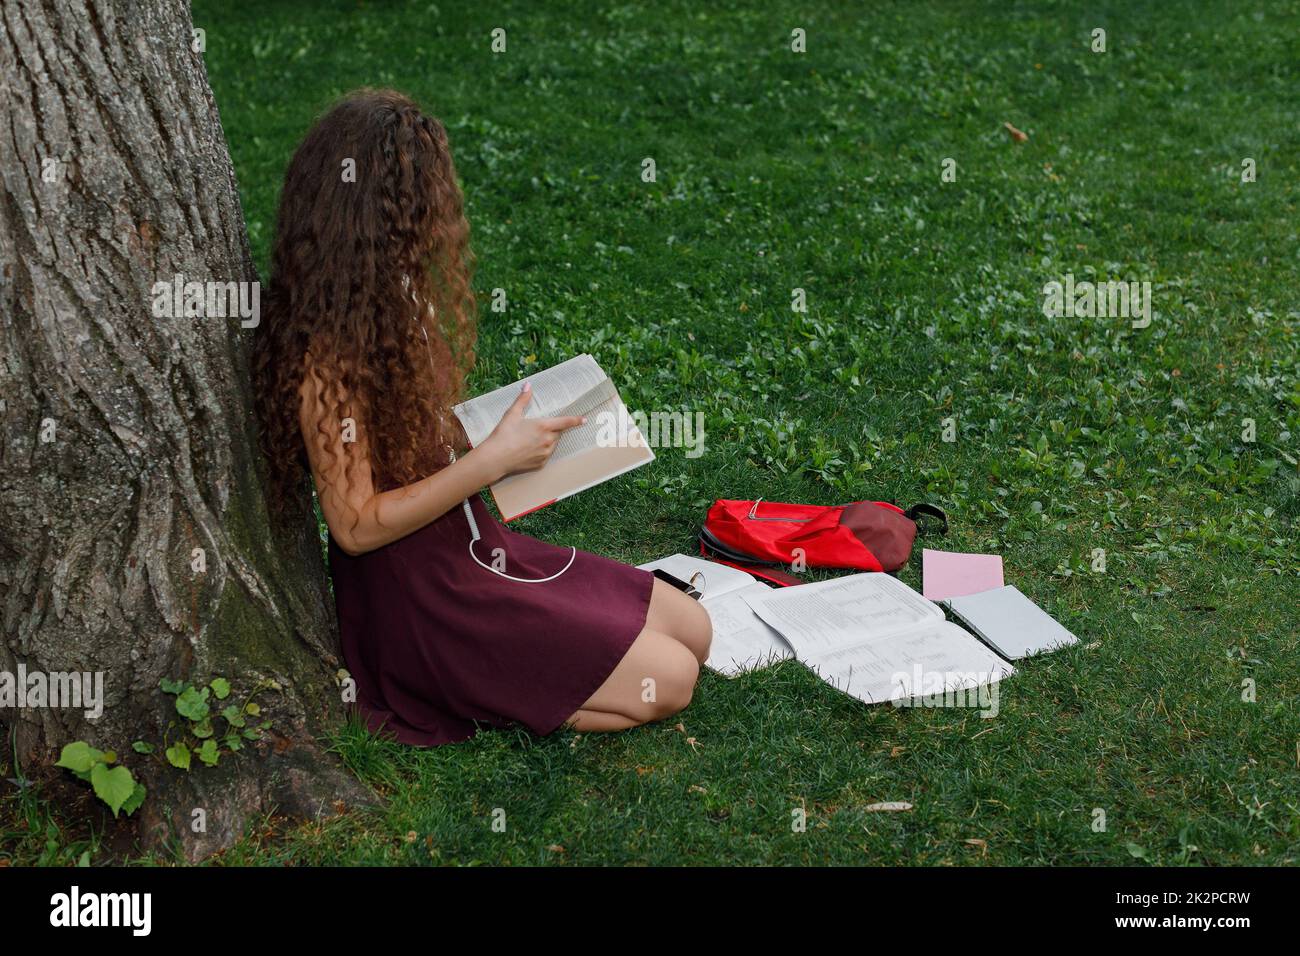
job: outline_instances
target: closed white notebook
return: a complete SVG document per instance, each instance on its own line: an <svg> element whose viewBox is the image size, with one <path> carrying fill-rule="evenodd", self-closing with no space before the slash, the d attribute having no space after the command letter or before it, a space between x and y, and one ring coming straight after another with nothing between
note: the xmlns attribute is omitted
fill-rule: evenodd
<svg viewBox="0 0 1300 956"><path fill-rule="evenodd" d="M1003 587L950 599L944 602L958 619L1007 660L1016 660L1077 643L1079 639L1011 584Z"/></svg>

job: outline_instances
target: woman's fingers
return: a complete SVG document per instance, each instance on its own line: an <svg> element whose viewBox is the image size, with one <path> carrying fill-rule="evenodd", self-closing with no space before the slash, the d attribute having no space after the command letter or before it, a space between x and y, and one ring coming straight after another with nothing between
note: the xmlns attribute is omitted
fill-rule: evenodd
<svg viewBox="0 0 1300 956"><path fill-rule="evenodd" d="M552 418L536 419L537 423L542 427L548 430L559 432L584 424L586 419L580 416L562 416Z"/></svg>
<svg viewBox="0 0 1300 956"><path fill-rule="evenodd" d="M526 408L532 399L531 383L525 382L520 392L507 412L505 417L522 417Z"/></svg>

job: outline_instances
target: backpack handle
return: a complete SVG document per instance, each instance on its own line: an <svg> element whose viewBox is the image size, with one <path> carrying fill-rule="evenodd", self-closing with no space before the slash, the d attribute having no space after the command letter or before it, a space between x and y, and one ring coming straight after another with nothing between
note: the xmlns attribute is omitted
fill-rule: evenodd
<svg viewBox="0 0 1300 956"><path fill-rule="evenodd" d="M947 515L943 510L934 505L919 503L904 511L904 516L919 524L922 516L938 519L942 523L938 533L945 536L949 527Z"/></svg>

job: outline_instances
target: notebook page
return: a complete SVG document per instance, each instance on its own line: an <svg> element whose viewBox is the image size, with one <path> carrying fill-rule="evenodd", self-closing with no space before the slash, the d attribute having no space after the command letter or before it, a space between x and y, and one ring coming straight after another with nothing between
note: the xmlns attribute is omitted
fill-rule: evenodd
<svg viewBox="0 0 1300 956"><path fill-rule="evenodd" d="M675 554L639 565L641 569L651 571L660 569L689 584L692 576L698 572L704 578L696 584L705 601L754 584L756 579L744 571L699 558L681 554Z"/></svg>
<svg viewBox="0 0 1300 956"><path fill-rule="evenodd" d="M936 620L896 633L889 637L801 657L804 664L837 689L867 703L910 700L951 691L962 691L993 683L1014 673L1014 668L960 628L944 620Z"/></svg>
<svg viewBox="0 0 1300 956"><path fill-rule="evenodd" d="M793 648L774 630L755 614L745 599L746 594L771 590L765 584L753 583L745 588L729 592L701 601L713 624L713 637L706 666L726 676L734 676L794 656Z"/></svg>
<svg viewBox="0 0 1300 956"><path fill-rule="evenodd" d="M863 573L818 583L794 586L747 597L753 610L788 641L803 658L879 639L923 623L943 620L943 611L897 579L882 573Z"/></svg>

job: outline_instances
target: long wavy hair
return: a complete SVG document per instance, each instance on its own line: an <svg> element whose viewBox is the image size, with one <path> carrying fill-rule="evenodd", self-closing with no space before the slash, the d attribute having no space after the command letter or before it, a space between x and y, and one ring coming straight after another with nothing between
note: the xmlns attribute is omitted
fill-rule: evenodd
<svg viewBox="0 0 1300 956"><path fill-rule="evenodd" d="M273 515L283 518L307 503L307 458L299 421L300 388L309 374L318 382L326 413L318 426L328 444L337 440L339 424L352 417L364 438L377 492L417 481L447 464L450 449L463 448L464 436L450 409L459 398L474 357L476 303L471 288L474 259L469 244L469 227L444 126L405 96L394 91L363 89L344 97L315 124L291 158L280 199L267 300L253 350L252 371L261 441L269 471L268 497ZM356 466L355 444L344 444L345 476Z"/></svg>

